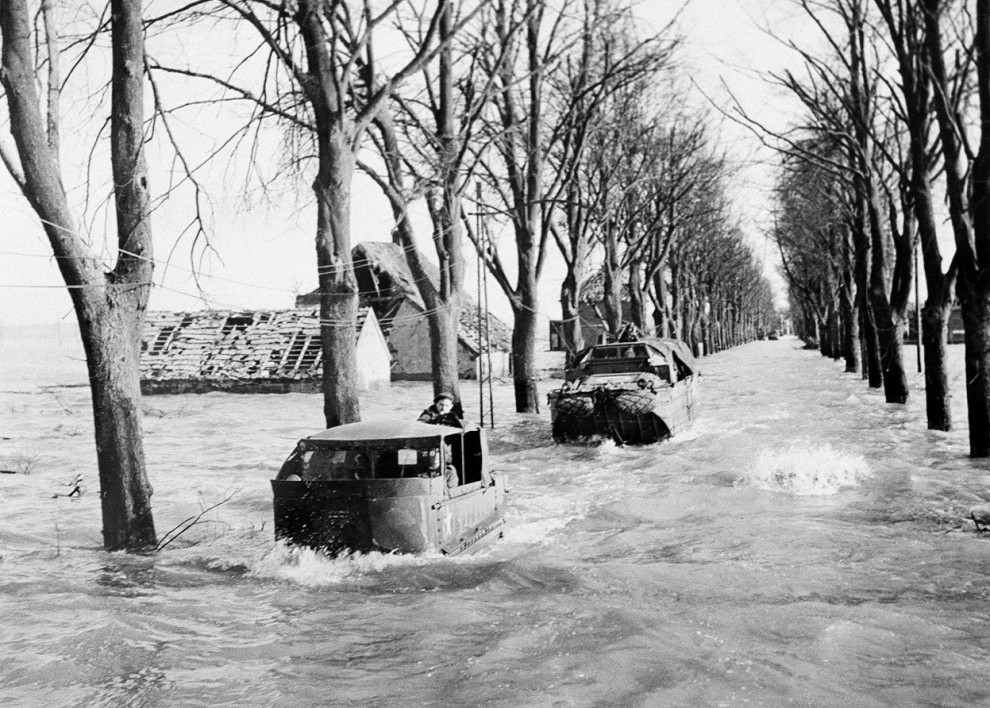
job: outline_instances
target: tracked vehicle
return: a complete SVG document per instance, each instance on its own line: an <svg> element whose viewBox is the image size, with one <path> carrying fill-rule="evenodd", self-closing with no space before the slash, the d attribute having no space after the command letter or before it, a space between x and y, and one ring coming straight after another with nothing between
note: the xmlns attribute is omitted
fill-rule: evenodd
<svg viewBox="0 0 990 708"><path fill-rule="evenodd" d="M697 404L697 376L694 359L686 344L678 340L641 338L634 341L595 345L580 352L567 372L563 386L549 394L553 436L556 441L563 442L594 438L611 438L618 444L647 444L657 442L677 433L694 420Z"/></svg>
<svg viewBox="0 0 990 708"><path fill-rule="evenodd" d="M484 429L473 426L461 428L406 421L352 423L336 427L301 439L273 481L275 538L317 549L334 556L352 553L380 552L457 554L472 550L503 535L506 477L490 469Z"/></svg>

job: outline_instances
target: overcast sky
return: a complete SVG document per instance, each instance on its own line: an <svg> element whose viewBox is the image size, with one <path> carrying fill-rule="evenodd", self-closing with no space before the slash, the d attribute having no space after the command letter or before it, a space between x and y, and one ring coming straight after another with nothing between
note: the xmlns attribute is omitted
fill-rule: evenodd
<svg viewBox="0 0 990 708"><path fill-rule="evenodd" d="M662 27L681 6L678 25L685 38L683 57L688 74L697 85L697 101L713 100L712 116L719 121L720 140L740 167L736 198L746 232L758 256L773 262L773 247L765 239L767 192L772 183L769 163L774 159L747 130L720 116L718 111L731 109L727 87L755 117L781 126L791 105L761 77L767 72L795 62L793 53L765 30L769 26L781 38L807 37L807 42L819 42L789 0L694 0L685 6L666 0L643 0L637 7L645 26ZM242 309L279 309L292 307L294 294L316 288L313 208L299 207L290 198L265 206L246 202L237 185L226 185L214 192L211 242L216 252L207 254L200 264L199 287L191 274L188 237L173 249L176 239L190 219L190 206L176 202L155 214L156 283L149 307L153 310ZM0 175L0 203L5 222L0 247L0 326L72 320L71 305L53 261L49 244L33 213L6 174ZM358 178L352 216L353 240L388 240L392 223L388 207L366 180ZM550 266L542 281L543 309L548 319L558 316L559 272ZM508 320L510 310L491 280L490 297L494 313ZM475 263L469 260L467 289L475 294ZM97 221L86 227L95 231L103 226ZM165 189L152 181L152 189ZM423 250L432 253L429 243Z"/></svg>

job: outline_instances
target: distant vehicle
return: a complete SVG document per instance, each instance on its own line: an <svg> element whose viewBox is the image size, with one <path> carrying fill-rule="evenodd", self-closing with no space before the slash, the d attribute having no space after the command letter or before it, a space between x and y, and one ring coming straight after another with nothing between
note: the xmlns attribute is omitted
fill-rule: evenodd
<svg viewBox="0 0 990 708"><path fill-rule="evenodd" d="M694 419L697 405L697 377L694 359L685 343L677 340L644 338L634 341L592 346L578 354L561 388L549 394L553 438L560 443L592 437L609 437L619 444L633 443L640 444L657 442L677 433Z"/></svg>
<svg viewBox="0 0 990 708"><path fill-rule="evenodd" d="M779 334L777 330L771 330L768 334L767 338L770 340L778 340L779 338Z"/></svg>
<svg viewBox="0 0 990 708"><path fill-rule="evenodd" d="M413 421L353 422L301 439L273 481L275 538L322 550L331 555L372 551L408 553L435 552L454 555L502 536L507 489L504 476L489 469L488 451L484 430L473 425L462 429Z"/></svg>

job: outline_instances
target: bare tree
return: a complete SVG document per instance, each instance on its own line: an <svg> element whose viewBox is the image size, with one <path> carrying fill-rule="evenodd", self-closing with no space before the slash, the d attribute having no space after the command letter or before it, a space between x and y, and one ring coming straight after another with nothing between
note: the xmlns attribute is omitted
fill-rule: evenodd
<svg viewBox="0 0 990 708"><path fill-rule="evenodd" d="M579 297L593 243L596 210L605 206L602 202L608 192L591 177L600 161L591 153L620 133L655 132L649 122L640 120L622 127L613 112L613 105L625 95L642 106L659 96L660 91L652 88L670 68L672 55L678 43L678 39L668 39L670 26L645 41L638 40L631 26L628 6L608 0L589 0L582 6L580 40L550 76L553 99L559 106L560 119L553 129L559 139L552 141L547 159L550 167L559 178L555 190L548 191L547 208L551 214L550 229L567 269L561 287L560 296L563 318L563 341L570 355L584 347L579 314ZM643 135L639 140L644 145L649 139ZM613 163L618 162L613 152Z"/></svg>
<svg viewBox="0 0 990 708"><path fill-rule="evenodd" d="M513 233L516 278L514 285L495 247L491 244L484 256L489 269L508 299L513 312L512 364L517 412L539 412L539 398L536 380L535 344L539 311L538 283L545 261L549 227L546 208L547 184L546 164L550 131L545 98L549 73L567 48L575 41L575 30L565 22L577 0L567 0L554 9L537 0L494 0L495 20L485 46L491 47L491 55L484 58L485 71L495 77L493 117L486 124L481 145L491 145L492 149L475 152L488 188L509 222Z"/></svg>
<svg viewBox="0 0 990 708"><path fill-rule="evenodd" d="M769 294L771 290L751 249L745 242L742 232L729 218L728 213L712 211L702 218L685 225L683 230L672 242L669 255L671 275L671 309L678 336L698 352L718 351L756 337L756 321L773 310Z"/></svg>
<svg viewBox="0 0 990 708"><path fill-rule="evenodd" d="M792 44L804 60L807 76L803 81L788 72L778 80L802 102L812 125L806 127L806 134L827 134L841 140L843 154L823 161L822 154L804 154L805 159L816 160L851 181L852 228L856 261L856 284L860 315L860 329L866 349L866 374L872 387L884 386L886 401L904 403L908 396L907 381L903 363L902 342L906 318L907 295L912 278L915 232L911 210L904 210L886 179L883 164L897 148L898 136L887 130L884 121L878 118L878 105L890 97L878 95L885 86L877 79L883 59L869 26L866 0L799 0L799 5L820 30L829 48L829 57L822 58ZM784 151L800 154L801 142L779 132L774 135L782 143ZM837 20L841 29L836 32L822 12ZM898 210L904 223L888 216Z"/></svg>
<svg viewBox="0 0 990 708"><path fill-rule="evenodd" d="M583 193L593 197L588 219L603 251L601 317L612 335L618 335L626 318L622 301L629 299L629 321L642 332L649 332L655 322L660 335L671 336L672 315L666 279L669 254L678 238L687 238L701 228L724 228L727 214L723 183L728 174L723 160L713 155L708 143L704 116L690 114L675 106L684 99L676 94L657 110L644 109L644 90L637 84L611 98L605 105L610 118L589 141L587 160L590 168L578 174ZM652 322L646 312L651 298L655 309Z"/></svg>
<svg viewBox="0 0 990 708"><path fill-rule="evenodd" d="M360 419L355 353L358 294L351 253L351 189L357 159L369 128L397 87L422 68L437 50L436 40L445 6L439 0L411 56L387 72L375 60L374 33L405 4L403 0L387 3L379 14L369 0L359 6L342 0L304 0L281 4L258 0L203 0L181 7L179 15L206 14L218 19L233 17L256 32L261 44L235 60L230 76L222 76L219 68L206 72L156 63L154 68L199 78L221 87L232 99L250 103L255 111L253 119L277 118L295 137L287 141L301 152L292 156L294 165L306 162L306 148L315 150L312 187L316 204L316 248L319 285L323 372L324 414L328 427ZM246 75L240 84L233 79Z"/></svg>
<svg viewBox="0 0 990 708"><path fill-rule="evenodd" d="M934 107L939 129L950 218L956 245L955 261L958 267L957 290L964 320L967 402L969 428L970 456L980 458L990 456L990 0L977 0L974 29L970 45L957 46L955 71L963 80L958 83L947 65L943 23L952 19L948 11L952 4L943 0L923 0L925 16L925 36L931 72ZM973 77L974 65L980 130L978 150L969 143L962 102L967 81Z"/></svg>
<svg viewBox="0 0 990 708"><path fill-rule="evenodd" d="M385 162L386 175L384 179L372 166L362 162L361 167L378 182L389 199L398 223L393 238L402 247L425 306L430 328L434 392L452 391L459 406L458 328L464 275L463 250L463 198L472 173L467 163L468 148L494 79L481 76L479 61L482 45L478 38L487 19L483 4L468 5L444 0L445 10L439 24L439 51L435 61L425 65L417 80L406 83L406 90L396 93L389 109L382 108L375 122L378 132L376 145ZM408 211L414 200L425 197L433 226L432 233L439 271L439 283L432 283L423 266ZM410 48L419 45L424 24L417 16L411 27L402 22L398 27Z"/></svg>
<svg viewBox="0 0 990 708"><path fill-rule="evenodd" d="M813 340L825 356L839 357L848 344L841 331L844 323L838 315L842 313L848 297L844 293L856 266L848 254L851 229L850 185L848 181L815 163L799 156L792 155L785 159L776 190L777 213L773 235L781 254L782 269L793 300L802 303L801 310L807 314L802 332L806 340ZM806 154L817 148L810 141L802 148ZM828 145L818 144L817 149L828 152Z"/></svg>
<svg viewBox="0 0 990 708"><path fill-rule="evenodd" d="M141 0L112 0L110 4L112 59L110 138L117 236L116 264L105 272L76 228L59 161L60 112L58 102L63 79L60 74L59 45L53 2L43 2L44 36L37 36L27 0L6 0L0 4L0 33L2 37L2 78L16 153L3 147L2 159L43 226L73 303L86 356L92 399L101 494L104 545L109 549L138 550L156 546L156 535L151 508L151 489L145 467L140 405L139 364L143 323L153 272L149 186L144 151L144 43ZM48 72L43 77L34 57L36 49L43 46ZM47 106L43 109L37 86L47 84Z"/></svg>
<svg viewBox="0 0 990 708"><path fill-rule="evenodd" d="M643 290L649 293L654 303L654 323L660 336L670 336L670 304L666 292L665 274L671 249L676 241L713 224L724 225L728 219L726 198L723 192L724 181L729 177L726 161L713 153L708 141L707 128L704 116L670 112L674 114L674 124L663 126L652 149L658 158L653 177L645 185L645 208L634 222L628 247L634 256L629 259L633 268L643 268ZM639 327L646 329L645 312L637 312L646 306L642 303L632 311Z"/></svg>
<svg viewBox="0 0 990 708"><path fill-rule="evenodd" d="M770 79L790 91L802 104L805 112L802 122L783 131L771 129L756 121L737 105L741 117L766 143L786 156L797 156L815 163L853 185L850 222L855 268L847 289L853 296L847 332L858 330L858 338L848 337L856 348L860 339L864 352L864 376L872 387L884 386L884 366L870 293L880 275L873 270L881 254L874 252L876 243L885 239L878 203L873 148L874 97L871 89L875 78L874 66L867 62L866 47L867 26L863 16L864 0L795 0L806 15L819 29L828 49L828 57L817 56L804 45L788 43L803 60L805 75L800 77L789 71L781 75L771 74ZM836 143L825 152L806 149L809 144L817 147L823 135ZM858 359L852 352L846 352L847 367Z"/></svg>
<svg viewBox="0 0 990 708"><path fill-rule="evenodd" d="M927 299L923 308L921 340L924 344L927 423L929 429L950 430L952 426L946 358L946 346L948 323L956 272L955 259L951 263L947 272L943 272L941 251L938 243L932 180L938 165L937 156L932 146L932 93L930 64L925 44L925 22L924 11L919 4L889 0L874 0L882 17L890 50L896 59L900 80L896 90L903 100L892 102L895 116L903 125L909 137L909 159L900 171L899 182L908 186L919 232L927 290Z"/></svg>

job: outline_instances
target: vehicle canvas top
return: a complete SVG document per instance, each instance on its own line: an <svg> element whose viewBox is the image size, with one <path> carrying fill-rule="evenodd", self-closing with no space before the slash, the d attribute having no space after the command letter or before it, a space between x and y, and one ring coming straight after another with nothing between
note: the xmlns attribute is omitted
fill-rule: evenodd
<svg viewBox="0 0 990 708"><path fill-rule="evenodd" d="M697 370L695 359L690 349L686 343L680 340L672 339L647 339L647 343L665 353L670 353L674 354L686 365L693 371Z"/></svg>
<svg viewBox="0 0 990 708"><path fill-rule="evenodd" d="M694 359L685 343L670 339L654 339L650 338L630 342L605 344L592 346L578 354L572 369L568 371L567 379L573 379L589 373L594 375L613 374L642 371L665 364L676 363L679 374L678 379L694 373L695 369Z"/></svg>
<svg viewBox="0 0 990 708"><path fill-rule="evenodd" d="M350 423L328 429L310 436L299 442L307 448L334 448L339 449L349 447L405 446L417 443L423 445L438 444L440 438L462 434L465 430L448 426L429 424L416 421L397 421L391 420Z"/></svg>

